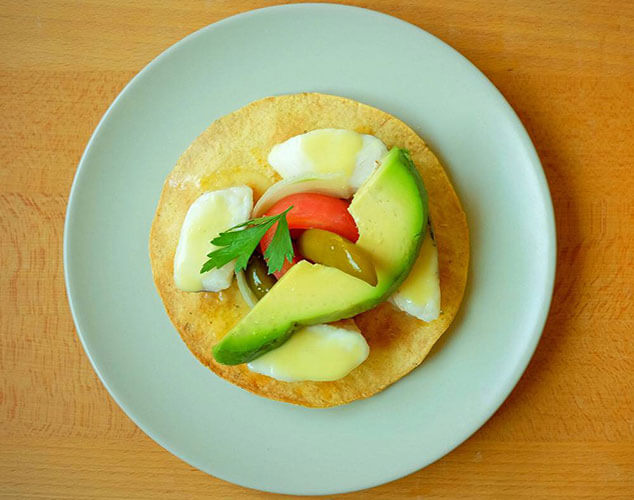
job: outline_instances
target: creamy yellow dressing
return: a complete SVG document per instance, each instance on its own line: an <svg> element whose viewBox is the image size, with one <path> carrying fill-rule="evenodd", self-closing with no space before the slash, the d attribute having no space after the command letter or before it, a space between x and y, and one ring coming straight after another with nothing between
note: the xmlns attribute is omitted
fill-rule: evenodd
<svg viewBox="0 0 634 500"><path fill-rule="evenodd" d="M326 129L322 130L317 130L304 136L303 143L303 149L305 154L311 161L316 172L324 174L329 173L334 173L343 174L347 177L351 176L355 168L357 156L363 145L363 139L361 135L353 131L347 130L339 130Z"/></svg>
<svg viewBox="0 0 634 500"><path fill-rule="evenodd" d="M344 377L366 359L369 353L369 347L364 337L358 331L344 329L330 325L322 324L302 328L297 331L281 346L261 356L248 364L250 370L287 382L311 380L316 381L333 381Z"/></svg>
<svg viewBox="0 0 634 500"><path fill-rule="evenodd" d="M407 278L391 299L399 308L425 321L431 321L437 318L440 312L440 292L438 268L438 251L428 229L419 254Z"/></svg>
<svg viewBox="0 0 634 500"><path fill-rule="evenodd" d="M252 196L250 188L243 186L205 193L193 203L187 213L183 223L174 261L174 278L176 286L183 291L193 292L205 290L216 291L226 288L231 284L233 263L230 263L219 269L213 269L200 275L201 266L208 260L207 254L217 248L209 242L223 231L248 219L252 206Z"/></svg>

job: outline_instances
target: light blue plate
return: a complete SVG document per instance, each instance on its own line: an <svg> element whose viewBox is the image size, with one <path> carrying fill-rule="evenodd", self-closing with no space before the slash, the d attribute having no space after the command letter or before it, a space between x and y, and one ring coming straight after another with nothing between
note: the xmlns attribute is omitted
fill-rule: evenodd
<svg viewBox="0 0 634 500"><path fill-rule="evenodd" d="M113 103L94 133L81 160L71 192L65 230L64 255L67 289L78 333L98 375L119 405L148 435L183 460L215 476L248 487L282 493L326 494L366 488L399 478L437 460L472 434L492 415L516 384L535 348L548 311L555 268L555 234L552 208L547 185L536 152L516 115L494 86L460 54L419 28L380 13L344 6L308 4L266 8L233 17L200 30L167 50L136 76ZM147 248L149 229L164 179L186 147L215 119L263 96L314 90L348 97L373 105L399 117L418 131L445 163L463 203L471 230L472 260L470 279L462 310L445 339L421 367L385 391L369 399L334 409L313 410L259 398L221 380L195 360L170 324L153 285Z"/></svg>

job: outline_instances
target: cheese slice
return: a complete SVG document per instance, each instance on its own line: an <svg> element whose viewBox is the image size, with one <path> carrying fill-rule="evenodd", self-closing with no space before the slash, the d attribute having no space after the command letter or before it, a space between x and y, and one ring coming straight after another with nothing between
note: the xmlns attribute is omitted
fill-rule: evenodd
<svg viewBox="0 0 634 500"><path fill-rule="evenodd" d="M317 129L291 138L273 147L268 156L268 163L285 179L303 176L336 174L344 177L345 181L352 190L356 191L377 167L378 163L387 153L387 148L381 140L374 136L344 129Z"/></svg>
<svg viewBox="0 0 634 500"><path fill-rule="evenodd" d="M189 292L209 291L215 292L228 288L231 284L234 272L234 261L230 262L218 269L213 269L202 274L199 272L202 266L208 259L207 254L218 248L210 243L219 233L248 220L253 206L253 196L251 188L244 186L238 186L216 191L206 192L193 202L186 215L181 228L180 236L174 259L174 282L179 289Z"/></svg>
<svg viewBox="0 0 634 500"><path fill-rule="evenodd" d="M369 356L369 347L365 339L352 320L337 322L347 328L330 324L322 324L305 327L298 330L281 346L255 359L247 365L250 370L285 382L310 381L334 381L344 377L363 362Z"/></svg>
<svg viewBox="0 0 634 500"><path fill-rule="evenodd" d="M390 297L390 301L399 309L417 318L427 322L437 319L440 313L440 289L438 263L438 250L428 228L417 259L408 276L395 293Z"/></svg>

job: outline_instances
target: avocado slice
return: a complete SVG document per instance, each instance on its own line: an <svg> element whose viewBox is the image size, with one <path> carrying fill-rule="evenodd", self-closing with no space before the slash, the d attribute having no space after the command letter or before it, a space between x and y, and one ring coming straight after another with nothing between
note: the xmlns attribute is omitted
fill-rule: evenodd
<svg viewBox="0 0 634 500"><path fill-rule="evenodd" d="M246 363L279 346L287 340L297 326L324 323L350 317L370 309L390 296L407 276L418 254L427 225L428 213L427 195L421 179L407 151L394 147L384 158L380 166L355 194L349 209L358 226L360 236L357 242L372 258L376 268L378 283L373 286L336 268L302 261L293 266L250 311L212 350L217 362L228 365Z"/></svg>

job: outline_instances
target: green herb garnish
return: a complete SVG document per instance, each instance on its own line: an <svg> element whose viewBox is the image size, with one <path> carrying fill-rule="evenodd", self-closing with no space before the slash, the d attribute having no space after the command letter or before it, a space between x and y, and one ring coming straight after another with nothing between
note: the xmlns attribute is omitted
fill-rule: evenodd
<svg viewBox="0 0 634 500"><path fill-rule="evenodd" d="M245 269L250 258L263 236L277 222L277 227L271 241L264 254L268 267L269 275L282 269L285 260L292 261L294 253L287 221L286 214L293 208L292 206L278 215L256 218L235 226L220 234L212 240L210 244L221 247L206 255L210 258L203 265L200 271L201 274L215 268L220 268L235 258L235 272Z"/></svg>

